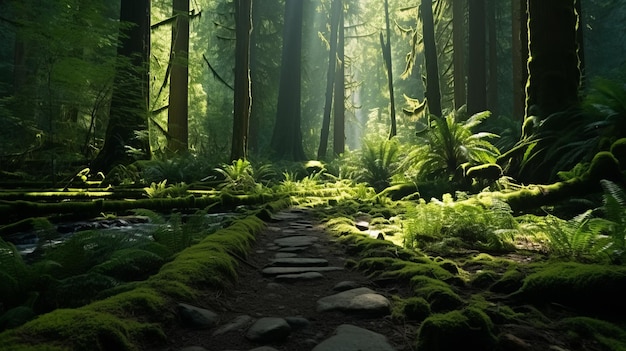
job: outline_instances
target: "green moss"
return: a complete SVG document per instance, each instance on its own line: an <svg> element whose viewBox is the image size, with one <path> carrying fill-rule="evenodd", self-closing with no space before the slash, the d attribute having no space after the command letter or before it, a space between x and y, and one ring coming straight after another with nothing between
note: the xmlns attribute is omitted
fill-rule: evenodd
<svg viewBox="0 0 626 351"><path fill-rule="evenodd" d="M407 320L417 321L421 322L431 314L430 305L424 298L418 297L411 297L406 299L402 299L394 295L393 300L393 304L392 318L402 321L406 319Z"/></svg>
<svg viewBox="0 0 626 351"><path fill-rule="evenodd" d="M439 266L452 274L457 274L459 273L459 269L457 265L454 261L450 260L443 260L437 263Z"/></svg>
<svg viewBox="0 0 626 351"><path fill-rule="evenodd" d="M573 332L575 336L584 339L594 338L600 345L604 346L607 350L616 351L621 351L626 350L626 330L615 325L609 322L587 317L574 317L561 320L557 325L560 330Z"/></svg>
<svg viewBox="0 0 626 351"><path fill-rule="evenodd" d="M613 154L618 161L621 170L626 170L626 138L622 138L617 140L611 145L610 150L611 154Z"/></svg>
<svg viewBox="0 0 626 351"><path fill-rule="evenodd" d="M587 174L587 178L592 182L596 182L602 179L605 179L613 181L620 181L624 178L620 171L619 161L616 158L611 152L605 151L601 151L596 154L592 160L590 167Z"/></svg>
<svg viewBox="0 0 626 351"><path fill-rule="evenodd" d="M423 298L430 303L430 307L433 312L443 312L457 309L463 306L466 303L448 286L434 285L430 285L425 287L414 289L415 295Z"/></svg>
<svg viewBox="0 0 626 351"><path fill-rule="evenodd" d="M626 312L626 305L622 302L626 292L626 267L590 264L570 263L554 263L543 267L538 271L530 275L525 279L522 288L512 296L522 298L538 303L558 303L583 310L592 311L596 314L606 315L611 314L619 315Z"/></svg>
<svg viewBox="0 0 626 351"><path fill-rule="evenodd" d="M151 320L155 320L172 319L173 316L166 313L168 309L167 300L154 290L146 288L137 288L137 289L119 294L103 300L92 303L84 309L99 312L104 312L113 314L119 317L126 317L131 318L138 315L146 316Z"/></svg>
<svg viewBox="0 0 626 351"><path fill-rule="evenodd" d="M499 277L497 273L491 271L485 270L487 271L481 271L474 275L469 283L472 287L484 289L489 287L497 281Z"/></svg>
<svg viewBox="0 0 626 351"><path fill-rule="evenodd" d="M77 310L68 310L60 309L42 316L24 326L21 330L29 339L40 343L55 340L51 345L58 345L73 350L137 350L134 344L141 340L164 340L166 335L155 325L128 320L123 320L109 314L81 309Z"/></svg>
<svg viewBox="0 0 626 351"><path fill-rule="evenodd" d="M475 166L468 169L466 175L469 178L483 179L485 180L494 181L500 178L503 172L501 167L496 164L485 164L481 165Z"/></svg>
<svg viewBox="0 0 626 351"><path fill-rule="evenodd" d="M492 333L493 325L488 316L483 312L478 309L470 307L461 311L457 310L442 314L436 314L429 317L422 323L418 332L416 350L421 351L439 350L437 351L459 350L459 345L463 345L463 349L472 350L488 350L494 347L496 339Z"/></svg>
<svg viewBox="0 0 626 351"><path fill-rule="evenodd" d="M497 293L502 293L507 294L512 293L522 287L525 276L523 273L516 269L510 269L503 274L501 278L491 285L490 290Z"/></svg>
<svg viewBox="0 0 626 351"><path fill-rule="evenodd" d="M455 276L435 263L418 263L403 261L405 265L401 266L398 264L389 268L381 274L381 277L386 278L392 278L402 280L408 282L412 277L420 275L445 281L450 280Z"/></svg>
<svg viewBox="0 0 626 351"><path fill-rule="evenodd" d="M381 192L378 196L385 196L390 198L395 201L399 200L405 197L413 194L418 192L417 186L413 183L406 183L402 184L395 185L388 187Z"/></svg>

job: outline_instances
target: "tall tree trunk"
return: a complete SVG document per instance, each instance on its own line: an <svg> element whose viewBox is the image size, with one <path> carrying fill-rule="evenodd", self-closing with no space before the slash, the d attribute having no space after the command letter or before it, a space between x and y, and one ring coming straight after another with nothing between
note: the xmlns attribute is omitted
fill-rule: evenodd
<svg viewBox="0 0 626 351"><path fill-rule="evenodd" d="M337 48L337 33L339 25L339 20L340 16L343 11L342 0L333 0L331 6L331 17L329 59L327 74L327 81L325 95L325 102L323 114L322 126L320 134L320 142L317 154L317 158L321 160L326 157L327 152L330 123L330 118L333 100L333 89L336 78Z"/></svg>
<svg viewBox="0 0 626 351"><path fill-rule="evenodd" d="M442 117L441 96L440 90L439 75L434 29L434 24L432 6L432 0L422 0L421 5L424 41L424 45L426 72L426 96L429 113L438 117Z"/></svg>
<svg viewBox="0 0 626 351"><path fill-rule="evenodd" d="M345 66L344 17L343 7L342 5L338 28L337 61L338 65L335 80L334 112L333 139L334 155L341 155L345 150Z"/></svg>
<svg viewBox="0 0 626 351"><path fill-rule="evenodd" d="M528 0L529 55L528 68L529 73L526 94L526 113L544 117L557 112L565 110L575 105L578 101L578 92L580 85L580 75L577 38L577 28L578 18L575 8L575 0Z"/></svg>
<svg viewBox="0 0 626 351"><path fill-rule="evenodd" d="M467 111L469 115L486 110L487 106L486 85L487 85L486 72L486 7L485 0L469 0L469 61L468 84Z"/></svg>
<svg viewBox="0 0 626 351"><path fill-rule="evenodd" d="M499 112L498 109L498 66L497 43L496 20L496 0L487 0L487 8L486 12L487 18L488 53L488 72L487 95L487 108L492 114L497 116Z"/></svg>
<svg viewBox="0 0 626 351"><path fill-rule="evenodd" d="M250 89L251 95L258 98L259 86L259 77L260 69L258 44L259 46L259 30L253 30L250 34ZM248 146L249 152L259 152L259 137L261 125L261 121L262 113L261 104L257 103L250 105L250 116L248 136ZM258 1L252 1L252 28L260 28L260 24L259 7L263 5Z"/></svg>
<svg viewBox="0 0 626 351"><path fill-rule="evenodd" d="M388 0L385 0L384 3L386 30L386 42L383 38L382 32L380 35L380 40L387 73L388 87L390 98L390 124L391 122L389 139L397 135L397 131L395 109L395 100L393 84L393 72L391 55L390 32L390 25L388 5Z"/></svg>
<svg viewBox="0 0 626 351"><path fill-rule="evenodd" d="M252 100L250 82L250 37L252 29L252 0L236 0L236 57L235 68L234 113L231 160L243 159L247 158L248 147L247 142L249 129L250 115L250 111Z"/></svg>
<svg viewBox="0 0 626 351"><path fill-rule="evenodd" d="M457 109L466 104L465 73L465 35L466 31L465 24L465 2L459 1L452 1L453 13L453 59L454 71L453 75L454 85L454 107Z"/></svg>
<svg viewBox="0 0 626 351"><path fill-rule="evenodd" d="M512 0L512 62L513 106L512 114L515 119L522 120L525 118L525 87L527 79L528 42L527 17L527 0Z"/></svg>
<svg viewBox="0 0 626 351"><path fill-rule="evenodd" d="M584 17L582 11L582 0L575 0L575 8L578 21L577 22L576 32L577 50L579 62L579 70L581 77L580 85L580 89L584 89L585 84L584 77L587 77L585 73L585 66L584 43L584 31L585 25L583 22Z"/></svg>
<svg viewBox="0 0 626 351"><path fill-rule="evenodd" d="M150 0L121 0L120 21L133 25L119 32L119 44L117 52L119 63L114 80L111 102L109 122L107 126L104 145L92 163L92 169L107 172L119 164L126 165L139 158L149 158L149 145L148 140L137 138L136 133L147 129L146 117L148 109L149 85L150 21ZM126 151L131 147L135 154L131 155Z"/></svg>
<svg viewBox="0 0 626 351"><path fill-rule="evenodd" d="M283 41L279 90L276 121L271 142L271 147L276 157L283 160L300 161L306 159L302 143L301 122L301 60L303 5L303 0L286 0L285 7L285 16L283 32Z"/></svg>
<svg viewBox="0 0 626 351"><path fill-rule="evenodd" d="M170 137L168 146L171 151L181 153L187 152L188 148L188 62L189 40L189 0L173 0L173 15L176 19L172 26L172 39L171 43L172 47L169 103L168 116L168 133Z"/></svg>

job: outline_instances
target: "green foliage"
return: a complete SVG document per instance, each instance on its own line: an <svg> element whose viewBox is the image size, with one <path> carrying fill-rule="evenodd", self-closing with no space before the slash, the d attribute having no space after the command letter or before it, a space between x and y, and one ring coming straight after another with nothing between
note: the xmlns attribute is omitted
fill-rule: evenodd
<svg viewBox="0 0 626 351"><path fill-rule="evenodd" d="M418 248L440 252L464 248L477 248L490 251L504 251L512 249L511 241L517 233L518 227L509 207L503 202L494 200L490 208L485 208L481 205L466 201L460 202L454 202L450 194L445 194L442 201L433 199L429 204L422 200L415 206L408 206L404 223L405 234L404 239L405 245L410 248Z"/></svg>
<svg viewBox="0 0 626 351"><path fill-rule="evenodd" d="M214 169L223 176L223 180L220 185L220 188L237 191L244 191L248 192L258 188L258 184L256 183L254 173L255 175L254 169L249 161L243 159L239 159L232 162L232 164L224 164L220 167Z"/></svg>
<svg viewBox="0 0 626 351"><path fill-rule="evenodd" d="M165 198L182 197L188 194L187 191L188 185L184 183L180 183L167 185L167 179L165 179L158 183L152 182L150 186L143 188L146 194L150 198Z"/></svg>
<svg viewBox="0 0 626 351"><path fill-rule="evenodd" d="M442 314L436 314L429 317L422 323L418 332L416 350L420 351L433 350L445 351L458 349L458 341L463 339L463 344L466 348L476 350L489 350L494 347L496 339L493 333L493 324L490 318L481 310L473 307L469 307L463 310L457 310Z"/></svg>
<svg viewBox="0 0 626 351"><path fill-rule="evenodd" d="M559 329L573 332L575 342L592 338L608 350L615 351L621 351L626 349L626 332L623 328L609 322L587 317L568 317L558 322Z"/></svg>
<svg viewBox="0 0 626 351"><path fill-rule="evenodd" d="M474 165L494 163L500 153L498 149L486 139L497 137L496 134L485 132L472 132L482 121L491 115L488 111L476 114L464 121L460 121L463 111L459 110L441 118L432 115L428 128L418 133L417 148L409 154L404 164L405 168L414 170L417 180L428 180L440 178L448 179L452 177L459 180L462 173L461 165L465 164Z"/></svg>
<svg viewBox="0 0 626 351"><path fill-rule="evenodd" d="M365 182L374 188L378 192L389 186L391 181L392 176L398 172L398 160L400 149L398 140L396 138L389 140L380 140L376 141L366 140L360 152L359 163L359 170L355 175L355 180Z"/></svg>

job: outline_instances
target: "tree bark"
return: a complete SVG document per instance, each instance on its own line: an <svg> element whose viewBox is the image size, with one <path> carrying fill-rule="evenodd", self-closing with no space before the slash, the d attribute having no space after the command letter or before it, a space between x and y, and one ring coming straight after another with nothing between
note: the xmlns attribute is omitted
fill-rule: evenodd
<svg viewBox="0 0 626 351"><path fill-rule="evenodd" d="M339 23L339 18L343 10L342 5L342 0L333 0L331 6L331 16L329 59L327 74L327 82L325 96L325 102L323 114L322 126L320 134L320 144L318 148L317 157L320 160L326 157L328 145L328 141L330 125L330 121L333 99L333 89L336 78L337 48L337 34Z"/></svg>
<svg viewBox="0 0 626 351"><path fill-rule="evenodd" d="M345 150L345 65L344 18L343 7L342 5L338 27L337 62L338 66L335 78L334 116L333 133L333 141L334 153L336 156L342 154Z"/></svg>
<svg viewBox="0 0 626 351"><path fill-rule="evenodd" d="M439 74L437 58L437 53L435 39L433 14L432 7L432 0L422 0L421 5L424 41L424 45L426 72L427 79L426 82L426 96L429 113L438 117L442 117L441 96L439 78Z"/></svg>
<svg viewBox="0 0 626 351"><path fill-rule="evenodd" d="M512 0L512 62L513 106L512 114L514 118L523 121L525 117L525 87L527 76L528 44L527 17L526 10L527 0Z"/></svg>
<svg viewBox="0 0 626 351"><path fill-rule="evenodd" d="M276 158L284 160L299 161L306 159L302 143L301 122L301 58L302 36L303 0L286 0L285 7L285 19L283 31L283 41L279 90L276 121L271 142L271 147Z"/></svg>
<svg viewBox="0 0 626 351"><path fill-rule="evenodd" d="M580 83L580 74L577 39L577 30L578 16L575 10L575 0L528 0L528 17L529 45L528 78L526 94L526 112L543 118L557 112L563 111L573 106L579 101L578 94Z"/></svg>
<svg viewBox="0 0 626 351"><path fill-rule="evenodd" d="M150 28L150 0L122 0L120 12L120 22L133 25L119 32L119 43L117 54L119 63L114 80L114 85L112 94L109 121L106 132L104 145L92 163L93 170L107 172L119 164L126 165L140 158L148 158L150 153L148 141L137 137L136 132L143 131L147 128L146 117L148 109L149 76ZM126 150L130 147L135 151L136 155L130 155Z"/></svg>
<svg viewBox="0 0 626 351"><path fill-rule="evenodd" d="M248 138L250 118L250 111L252 102L250 80L250 37L252 29L251 13L252 9L252 0L236 0L236 8L235 12L236 20L236 51L235 74L234 107L233 132L232 141L231 160L246 159L248 150Z"/></svg>
<svg viewBox="0 0 626 351"><path fill-rule="evenodd" d="M466 104L465 73L465 35L466 31L465 24L465 2L457 1L452 1L453 13L453 57L454 73L453 77L454 83L454 105L457 110Z"/></svg>
<svg viewBox="0 0 626 351"><path fill-rule="evenodd" d="M188 62L189 40L189 0L173 0L173 15L176 19L172 25L172 48L169 103L168 116L168 126L169 142L168 147L171 151L179 153L187 152L188 148Z"/></svg>
<svg viewBox="0 0 626 351"><path fill-rule="evenodd" d="M469 59L468 86L467 110L469 115L487 110L487 103L486 88L487 84L486 73L486 7L485 0L469 0Z"/></svg>
<svg viewBox="0 0 626 351"><path fill-rule="evenodd" d="M487 0L487 8L486 12L487 18L488 53L488 72L487 95L487 109L495 116L499 115L498 106L498 66L497 43L496 20L496 5L495 0Z"/></svg>

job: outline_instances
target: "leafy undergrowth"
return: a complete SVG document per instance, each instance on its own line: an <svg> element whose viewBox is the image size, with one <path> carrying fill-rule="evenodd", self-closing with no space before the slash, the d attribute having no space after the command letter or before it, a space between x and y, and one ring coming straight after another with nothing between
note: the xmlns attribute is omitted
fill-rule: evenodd
<svg viewBox="0 0 626 351"><path fill-rule="evenodd" d="M319 209L319 215L349 253L358 257L357 261L349 261L347 266L366 272L375 284L386 286L395 284L402 286L393 300L394 308L392 316L396 323L414 325L417 331L414 344L415 350L457 350L460 339L467 349L496 350L522 349L527 350L565 349L570 350L626 350L626 325L623 318L626 308L622 298L626 295L626 267L619 265L620 247L624 234L620 219L625 207L620 202L622 193L611 187L605 194L604 218L595 220L560 220L555 217L521 216L515 217L505 203L493 200L490 208L461 197L454 200L448 194L441 200L410 202L395 202L356 200L343 201L331 208Z"/></svg>

